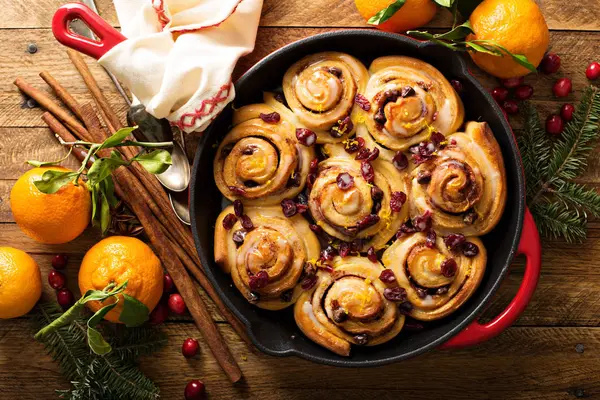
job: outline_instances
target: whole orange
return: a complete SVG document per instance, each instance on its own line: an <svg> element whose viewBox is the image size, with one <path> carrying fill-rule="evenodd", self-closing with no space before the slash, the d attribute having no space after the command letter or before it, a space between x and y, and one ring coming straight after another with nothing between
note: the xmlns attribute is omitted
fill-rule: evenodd
<svg viewBox="0 0 600 400"><path fill-rule="evenodd" d="M26 253L20 250L9 247L0 247L0 319L16 318L26 314L33 308L41 296L42 290L42 284L40 271L38 266L34 259Z"/></svg>
<svg viewBox="0 0 600 400"><path fill-rule="evenodd" d="M101 290L112 283L118 285L127 281L127 287L124 292L145 304L151 312L158 303L163 293L163 272L160 261L147 244L136 238L121 236L112 236L102 240L95 245L86 253L80 267L78 279L79 287L82 295L89 290ZM116 323L120 322L119 317L123 308L123 298L120 294L120 300L116 307L107 314L105 319ZM94 301L85 304L94 312L114 301L110 299L102 303Z"/></svg>
<svg viewBox="0 0 600 400"><path fill-rule="evenodd" d="M544 16L536 3L532 0L484 0L473 12L470 17L470 22L475 33L468 36L467 40L491 40L505 47L514 54L520 54L526 56L530 63L537 67L541 61L548 47L549 41L549 31ZM530 71L517 63L507 54L500 57L483 53L470 53L473 60L478 66L490 74L503 79L527 75Z"/></svg>
<svg viewBox="0 0 600 400"><path fill-rule="evenodd" d="M431 0L406 0L403 6L389 19L376 27L382 30L393 32L400 32L416 28L427 24L435 15L437 11L436 4ZM380 11L395 2L395 0L355 0L356 7L361 16L367 20L375 15Z"/></svg>
<svg viewBox="0 0 600 400"><path fill-rule="evenodd" d="M33 168L22 175L17 181L11 190L10 199L11 210L15 221L24 233L36 241L48 244L61 244L71 241L81 234L89 224L91 213L91 195L83 181L77 187L71 182L53 194L46 194L39 191L33 182L41 179L43 174L48 170L65 171L70 171L62 167L45 167L43 168Z"/></svg>

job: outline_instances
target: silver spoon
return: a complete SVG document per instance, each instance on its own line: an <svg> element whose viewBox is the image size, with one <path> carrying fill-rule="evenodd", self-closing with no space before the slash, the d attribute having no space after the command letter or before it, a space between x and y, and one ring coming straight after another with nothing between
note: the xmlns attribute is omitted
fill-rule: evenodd
<svg viewBox="0 0 600 400"><path fill-rule="evenodd" d="M191 221L188 201L189 191L187 190L182 192L170 192L168 193L171 205L176 215L181 222L187 225L191 225Z"/></svg>

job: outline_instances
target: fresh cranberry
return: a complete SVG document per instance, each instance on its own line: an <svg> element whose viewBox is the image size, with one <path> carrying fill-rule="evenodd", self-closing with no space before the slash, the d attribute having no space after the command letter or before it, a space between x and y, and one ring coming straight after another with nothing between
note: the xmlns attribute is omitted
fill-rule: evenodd
<svg viewBox="0 0 600 400"><path fill-rule="evenodd" d="M413 226L415 227L416 231L421 232L428 230L431 226L431 213L428 209L424 214L415 218L413 222Z"/></svg>
<svg viewBox="0 0 600 400"><path fill-rule="evenodd" d="M323 260L328 261L332 261L337 254L338 253L336 249L332 246L330 245L321 251L321 255L320 256Z"/></svg>
<svg viewBox="0 0 600 400"><path fill-rule="evenodd" d="M451 234L445 237L444 240L445 245L451 250L459 250L466 241L466 237L462 234L458 233L456 234Z"/></svg>
<svg viewBox="0 0 600 400"><path fill-rule="evenodd" d="M509 92L505 87L495 87L491 92L493 98L499 103L503 102L504 101L508 98Z"/></svg>
<svg viewBox="0 0 600 400"><path fill-rule="evenodd" d="M561 108L561 110L560 114L563 120L567 122L571 121L573 118L573 114L575 110L575 107L571 104L564 104Z"/></svg>
<svg viewBox="0 0 600 400"><path fill-rule="evenodd" d="M70 307L74 304L74 298L73 294L69 289L65 288L63 288L58 291L56 295L58 304L64 309L66 309Z"/></svg>
<svg viewBox="0 0 600 400"><path fill-rule="evenodd" d="M403 192L393 192L391 196L390 205L391 210L394 212L400 212L403 206L407 199L407 195Z"/></svg>
<svg viewBox="0 0 600 400"><path fill-rule="evenodd" d="M169 309L165 302L160 301L154 309L149 316L149 324L153 326L158 325L164 322L168 317L169 313Z"/></svg>
<svg viewBox="0 0 600 400"><path fill-rule="evenodd" d="M205 385L199 380L192 380L185 386L184 396L185 400L202 400L206 398Z"/></svg>
<svg viewBox="0 0 600 400"><path fill-rule="evenodd" d="M65 284L66 280L65 275L60 272L55 270L51 270L48 275L48 280L49 284L53 289L58 290L63 288Z"/></svg>
<svg viewBox="0 0 600 400"><path fill-rule="evenodd" d="M568 78L561 78L556 81L553 87L553 92L556 97L566 97L571 93L572 89L572 83L570 79Z"/></svg>
<svg viewBox="0 0 600 400"><path fill-rule="evenodd" d="M182 353L185 358L191 358L197 355L197 354L199 350L199 343L196 339L190 338L186 338L188 339L185 339L182 345Z"/></svg>
<svg viewBox="0 0 600 400"><path fill-rule="evenodd" d="M526 100L530 98L533 95L534 91L533 87L530 85L522 85L518 87L517 87L515 91L515 97L520 100Z"/></svg>
<svg viewBox="0 0 600 400"><path fill-rule="evenodd" d="M285 199L281 201L281 205L282 209L284 215L289 218L297 214L297 206L295 202L291 199Z"/></svg>
<svg viewBox="0 0 600 400"><path fill-rule="evenodd" d="M237 222L237 218L234 214L230 213L224 217L224 218L222 222L223 226L226 230L230 230L235 224Z"/></svg>
<svg viewBox="0 0 600 400"><path fill-rule="evenodd" d="M378 215L372 214L366 215L363 219L358 222L358 228L359 230L363 230L379 222L380 218Z"/></svg>
<svg viewBox="0 0 600 400"><path fill-rule="evenodd" d="M405 154L399 151L394 155L394 156L392 160L393 165L399 170L401 171L406 169L407 168L409 163L407 158Z"/></svg>
<svg viewBox="0 0 600 400"><path fill-rule="evenodd" d="M367 257L371 262L375 263L378 261L376 252L373 246L371 246L367 251Z"/></svg>
<svg viewBox="0 0 600 400"><path fill-rule="evenodd" d="M61 270L65 268L67 264L68 260L67 256L63 254L57 254L59 255L55 255L52 259L52 266L54 269Z"/></svg>
<svg viewBox="0 0 600 400"><path fill-rule="evenodd" d="M354 185L354 178L349 174L345 172L339 174L336 179L337 185L341 190L347 190L353 187Z"/></svg>
<svg viewBox="0 0 600 400"><path fill-rule="evenodd" d="M442 275L449 278L454 276L456 273L457 269L457 265L456 261L452 258L448 258L442 262L441 267L440 265Z"/></svg>
<svg viewBox="0 0 600 400"><path fill-rule="evenodd" d="M510 78L501 80L501 84L506 88L511 89L515 88L523 84L524 82L524 77L517 77L513 78Z"/></svg>
<svg viewBox="0 0 600 400"><path fill-rule="evenodd" d="M370 111L371 107L371 105L369 101L366 97L359 93L357 93L355 97L355 102L359 107L365 111Z"/></svg>
<svg viewBox="0 0 600 400"><path fill-rule="evenodd" d="M551 53L547 53L541 61L540 68L543 73L548 74L556 73L560 67L561 63L561 58L557 54Z"/></svg>
<svg viewBox="0 0 600 400"><path fill-rule="evenodd" d="M365 143L364 139L360 137L357 137L356 139L350 140L346 143L345 148L346 152L350 153L354 153L358 151L364 147Z"/></svg>
<svg viewBox="0 0 600 400"><path fill-rule="evenodd" d="M597 80L600 76L600 63L596 62L591 62L593 63L590 63L586 70L586 75L587 79L592 80Z"/></svg>
<svg viewBox="0 0 600 400"><path fill-rule="evenodd" d="M459 94L463 92L464 88L462 82L458 80L454 79L450 81L450 82L452 86L455 90Z"/></svg>
<svg viewBox="0 0 600 400"><path fill-rule="evenodd" d="M241 217L243 214L243 205L241 201L239 200L235 200L233 203L234 212L236 217Z"/></svg>
<svg viewBox="0 0 600 400"><path fill-rule="evenodd" d="M391 284L397 281L394 272L390 269L384 269L381 273L379 277L379 279L383 282L387 284Z"/></svg>
<svg viewBox="0 0 600 400"><path fill-rule="evenodd" d="M260 113L259 118L260 116L260 119L267 123L272 123L270 124L278 123L280 120L280 114L276 112L273 112L268 114Z"/></svg>
<svg viewBox="0 0 600 400"><path fill-rule="evenodd" d="M338 250L340 257L345 258L343 257L347 257L350 253L350 244L346 242L341 242Z"/></svg>
<svg viewBox="0 0 600 400"><path fill-rule="evenodd" d="M249 277L249 283L250 289L255 290L263 288L268 284L268 281L269 277L267 272L263 270L261 270L256 274Z"/></svg>
<svg viewBox="0 0 600 400"><path fill-rule="evenodd" d="M308 129L304 128L300 128L296 129L296 136L299 142L304 145L307 146L311 146L315 143L317 138L316 133Z"/></svg>
<svg viewBox="0 0 600 400"><path fill-rule="evenodd" d="M390 301L397 302L402 302L406 301L407 297L407 294L405 289L401 287L395 287L391 288L385 288L383 293L385 298Z"/></svg>
<svg viewBox="0 0 600 400"><path fill-rule="evenodd" d="M513 115L518 113L519 111L519 107L516 101L512 100L508 100L503 103L503 108L507 114Z"/></svg>
<svg viewBox="0 0 600 400"><path fill-rule="evenodd" d="M426 239L426 246L429 248L434 248L436 243L437 235L434 230L431 230L427 232Z"/></svg>
<svg viewBox="0 0 600 400"><path fill-rule="evenodd" d="M170 295L168 301L168 306L170 311L176 314L181 315L185 314L186 309L186 305L185 302L180 294L176 293Z"/></svg>
<svg viewBox="0 0 600 400"><path fill-rule="evenodd" d="M364 160L361 164L361 173L363 177L367 182L372 183L374 179L375 173L375 172L372 166L369 162L365 161Z"/></svg>
<svg viewBox="0 0 600 400"><path fill-rule="evenodd" d="M564 129L564 123L562 119L559 115L551 115L547 118L546 123L546 130L549 134L556 135L560 135Z"/></svg>
<svg viewBox="0 0 600 400"><path fill-rule="evenodd" d="M466 242L463 246L463 254L467 257L474 257L478 255L479 254L479 250L478 246L473 243L469 242Z"/></svg>
<svg viewBox="0 0 600 400"><path fill-rule="evenodd" d="M175 285L173 280L169 273L165 273L163 277L163 293L168 294L169 294L175 291Z"/></svg>
<svg viewBox="0 0 600 400"><path fill-rule="evenodd" d="M382 200L384 196L384 192L377 186L372 186L371 189L371 197L373 201L378 201Z"/></svg>
<svg viewBox="0 0 600 400"><path fill-rule="evenodd" d="M243 215L241 218L241 223L242 227L248 231L250 231L254 229L254 226L249 216L247 215Z"/></svg>

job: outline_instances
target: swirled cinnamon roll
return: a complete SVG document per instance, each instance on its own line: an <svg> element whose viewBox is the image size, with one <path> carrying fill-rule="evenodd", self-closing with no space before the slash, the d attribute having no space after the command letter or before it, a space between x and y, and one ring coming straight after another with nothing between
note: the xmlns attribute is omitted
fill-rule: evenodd
<svg viewBox="0 0 600 400"><path fill-rule="evenodd" d="M314 156L314 150L309 143L301 144L297 139L295 126L271 107L265 104L255 104L240 108L234 112L233 127L220 144L214 162L214 176L217 186L223 195L231 200L240 199L247 205L269 205L278 204L282 199L295 196L301 191L305 183L310 163Z"/></svg>
<svg viewBox="0 0 600 400"><path fill-rule="evenodd" d="M305 57L291 66L284 75L283 84L283 91L288 105L297 119L298 127L306 128L317 133L317 143L329 143L340 142L355 132L354 123L351 116L358 107L355 103L356 94L364 92L368 78L367 70L361 62L348 54L336 52L324 52Z"/></svg>
<svg viewBox="0 0 600 400"><path fill-rule="evenodd" d="M394 242L383 254L382 261L386 268L391 269L399 286L406 290L408 300L412 306L403 308L406 313L416 319L424 321L436 320L447 316L456 310L472 295L479 285L484 274L487 260L486 251L481 241L477 238L458 235L443 238L439 236L433 241L427 239L427 235L421 231L401 238Z"/></svg>
<svg viewBox="0 0 600 400"><path fill-rule="evenodd" d="M377 159L369 161L372 155L368 155L366 159L356 160L357 155L347 153L342 145L325 145L330 157L318 164L318 172L309 195L309 208L312 216L318 225L330 235L343 241L351 242L361 238L363 252L372 246L376 250L382 248L394 235L408 214L406 191L406 176L397 170L391 163Z"/></svg>
<svg viewBox="0 0 600 400"><path fill-rule="evenodd" d="M389 149L402 152L412 145L428 139L432 132L438 131L445 135L455 132L462 124L464 117L464 109L461 99L445 77L438 70L428 63L413 58L402 56L386 56L374 60L369 69L370 77L365 94L369 104L368 110L362 111L367 129L360 133L365 140L371 140L382 146L379 150Z"/></svg>
<svg viewBox="0 0 600 400"><path fill-rule="evenodd" d="M378 278L384 269L378 261L374 263L363 257L336 257L333 261L333 269L331 273L320 271L313 287L301 294L294 308L295 320L304 334L313 341L342 356L349 356L351 344L358 345L372 346L386 342L395 337L402 329L405 318L398 309L398 303L405 301L406 293L398 288L392 290Z"/></svg>
<svg viewBox="0 0 600 400"><path fill-rule="evenodd" d="M433 229L442 234L461 233L468 236L479 236L490 232L501 218L506 203L506 177L503 159L498 145L487 123L468 122L464 133L454 133L446 138L447 145L419 165L411 172L410 193L411 215L414 217L429 212L431 216Z"/></svg>
<svg viewBox="0 0 600 400"><path fill-rule="evenodd" d="M304 268L307 261L319 258L320 246L318 239L310 229L307 221L299 215L287 219L283 214L280 206L247 208L246 213L237 218L233 206L229 206L222 211L217 220L215 228L215 260L232 278L235 285L249 302L261 308L272 310L284 309L294 303L302 291L301 284L304 277Z"/></svg>

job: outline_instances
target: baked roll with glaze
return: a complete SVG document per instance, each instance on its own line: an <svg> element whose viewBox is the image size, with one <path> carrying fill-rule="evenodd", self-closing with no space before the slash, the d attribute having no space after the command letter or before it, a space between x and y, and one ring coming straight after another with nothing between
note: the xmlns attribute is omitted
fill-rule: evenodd
<svg viewBox="0 0 600 400"><path fill-rule="evenodd" d="M487 123L468 122L464 133L455 133L446 137L447 145L412 171L409 194L411 214L414 217L430 211L434 230L442 234L461 233L467 236L481 236L491 231L501 218L506 202L506 175L502 155L498 144Z"/></svg>
<svg viewBox="0 0 600 400"><path fill-rule="evenodd" d="M355 132L352 116L358 109L355 100L356 94L364 92L368 78L368 74L364 65L355 58L347 54L338 52L322 52L302 58L288 69L284 75L282 87L288 105L296 119L295 123L299 127L310 129L317 134L317 143L331 143L340 142Z"/></svg>
<svg viewBox="0 0 600 400"><path fill-rule="evenodd" d="M293 304L302 291L300 285L303 278L303 269L308 260L319 258L320 246L318 239L310 229L307 221L299 215L288 218L284 216L280 206L264 207L246 207L246 214L239 218L228 230L226 218L235 220L234 207L230 206L222 211L217 220L215 228L215 260L226 273L230 273L234 284L247 300L258 307L270 310L280 310ZM244 221L247 216L250 222Z"/></svg>
<svg viewBox="0 0 600 400"><path fill-rule="evenodd" d="M383 247L392 238L408 215L408 206L406 202L406 194L407 176L396 169L391 163L377 159L370 161L365 160L359 161L355 160L356 154L347 153L341 144L324 146L330 157L318 164L318 173L311 188L308 203L311 214L316 223L328 234L343 241L350 242L362 238L362 248L364 252L371 246L377 250Z"/></svg>
<svg viewBox="0 0 600 400"><path fill-rule="evenodd" d="M385 267L392 270L396 278L398 285L406 290L408 300L412 305L412 309L407 307L408 315L418 320L427 321L435 320L446 317L455 311L468 300L478 287L484 275L487 259L487 253L481 241L476 237L461 238L460 241L453 237L447 238L447 242L438 235L434 243L428 242L426 233L420 232L402 237L394 242L383 254L382 261ZM446 243L453 245L454 250L448 247Z"/></svg>
<svg viewBox="0 0 600 400"><path fill-rule="evenodd" d="M448 81L438 70L428 63L410 57L400 56L385 56L373 61L369 69L370 76L365 95L370 103L367 111L360 111L365 122L367 129L359 133L366 140L368 147L373 147L371 142L379 144L381 150L403 151L415 144L427 140L433 132L438 131L445 135L456 132L464 121L464 109L461 99Z"/></svg>
<svg viewBox="0 0 600 400"><path fill-rule="evenodd" d="M333 272L320 271L316 274L318 278L312 288L302 293L294 308L294 316L299 328L310 339L320 345L342 356L349 356L351 344L372 346L389 341L401 331L405 318L399 311L397 303L387 299L384 293L388 287L379 278L383 268L379 262L374 263L363 257L336 257L333 261Z"/></svg>
<svg viewBox="0 0 600 400"><path fill-rule="evenodd" d="M240 199L247 205L272 205L280 203L282 199L295 197L304 187L310 163L314 157L314 149L299 143L296 137L296 127L267 104L253 104L234 111L233 124L234 126L219 145L214 161L214 179L221 193L230 200Z"/></svg>

